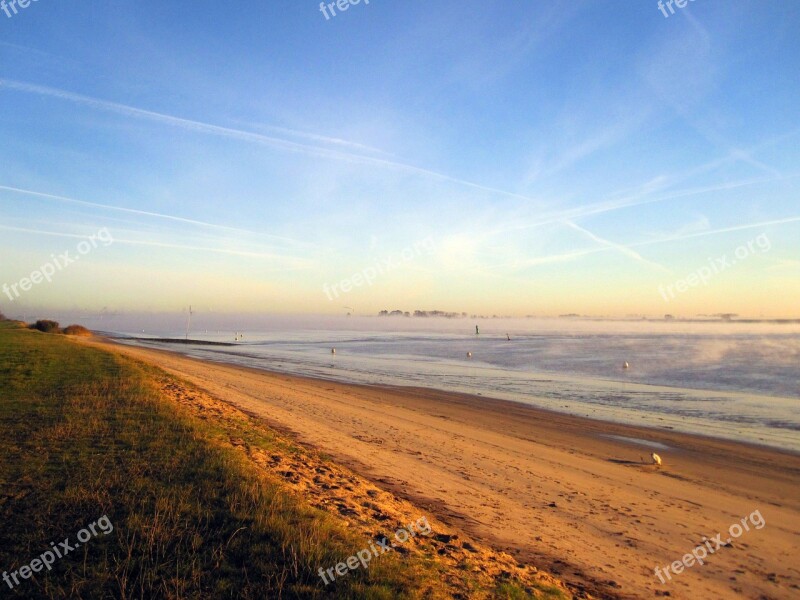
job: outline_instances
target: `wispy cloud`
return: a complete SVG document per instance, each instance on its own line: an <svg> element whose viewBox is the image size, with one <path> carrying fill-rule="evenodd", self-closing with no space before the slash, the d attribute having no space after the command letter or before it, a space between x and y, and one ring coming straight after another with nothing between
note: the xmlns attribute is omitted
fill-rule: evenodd
<svg viewBox="0 0 800 600"><path fill-rule="evenodd" d="M292 256L288 256L271 253L242 250L230 248L199 246L149 240L142 240L119 238L114 236L113 244L119 244L145 246L231 255L286 263L280 270L311 268L314 264L313 260ZM9 231L57 237L84 239L89 237L85 235L38 229L0 225L0 229Z"/></svg>
<svg viewBox="0 0 800 600"><path fill-rule="evenodd" d="M639 247L668 242L678 241L737 231L781 225L796 222L800 222L800 216L794 216L773 220L728 227L694 233L689 233L664 237L630 244L628 247Z"/></svg>
<svg viewBox="0 0 800 600"><path fill-rule="evenodd" d="M626 250L658 244L716 235L744 230L763 228L791 223L800 222L800 215L781 219L715 229L699 232L674 235L629 244L621 247ZM553 255L533 258L503 265L497 265L493 268L511 267L516 269L574 260L585 256L608 251L613 249L620 250L617 245L611 244L595 248L580 250Z"/></svg>
<svg viewBox="0 0 800 600"><path fill-rule="evenodd" d="M550 140L542 146L542 150L532 158L532 165L522 180L529 185L540 179L551 178L578 163L618 144L642 127L651 115L651 109L641 103L640 99L629 91L620 91L615 94L613 115L606 119L597 119L597 113L593 111L591 115L581 114L581 131L589 131L579 140L568 140L569 136L561 134L558 139L562 141L555 145ZM554 129L560 131L571 128L578 117L568 112L554 125ZM596 128L597 121L610 124ZM619 105L624 105L625 109L620 109ZM586 103L593 105L594 101ZM558 148L564 142L564 147Z"/></svg>
<svg viewBox="0 0 800 600"><path fill-rule="evenodd" d="M311 246L312 244L284 237L206 222L172 215L92 202L41 192L8 186L0 185L0 190L20 194L32 196L56 202L67 203L149 217L168 220L201 227L226 231L232 233L241 233L259 236L263 238L269 238L283 242L287 242L301 246Z"/></svg>
<svg viewBox="0 0 800 600"><path fill-rule="evenodd" d="M684 224L673 233L678 236L687 234L691 234L699 232L703 232L711 229L711 225L709 219L704 215L700 215L693 220Z"/></svg>
<svg viewBox="0 0 800 600"><path fill-rule="evenodd" d="M800 175L790 175L779 177L750 179L682 190L657 196L653 196L651 191L646 191L621 198L542 214L539 218L531 221L505 226L486 232L491 236L504 235L510 232L528 229L554 223L564 222L569 219L577 219L623 209L630 208L718 191L729 190L779 180L794 178Z"/></svg>
<svg viewBox="0 0 800 600"><path fill-rule="evenodd" d="M349 148L356 151L379 154L388 156L390 153L374 147L344 139L287 128L259 123L241 123L240 121L239 125L245 125L251 128L297 138L304 139L314 142Z"/></svg>
<svg viewBox="0 0 800 600"><path fill-rule="evenodd" d="M212 124L156 112L118 103L108 101L54 88L6 79L0 79L0 87L19 92L60 99L103 111L112 112L131 118L143 119L200 133L230 138L244 142L260 144L291 152L296 152L358 164L397 170L492 193L538 203L534 198L447 175L431 170L396 161L315 145L298 142L285 139ZM299 135L310 135L305 133L295 132Z"/></svg>
<svg viewBox="0 0 800 600"><path fill-rule="evenodd" d="M563 222L568 226L582 233L600 245L606 247L616 250L620 253L633 259L638 262L655 268L661 271L669 273L670 270L661 265L646 259L629 247L621 244L616 243L600 237L584 228L569 220Z"/></svg>

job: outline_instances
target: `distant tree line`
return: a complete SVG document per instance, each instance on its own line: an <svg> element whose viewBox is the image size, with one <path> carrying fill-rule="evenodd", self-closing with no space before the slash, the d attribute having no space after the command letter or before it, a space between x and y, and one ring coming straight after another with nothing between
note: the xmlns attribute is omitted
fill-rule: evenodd
<svg viewBox="0 0 800 600"><path fill-rule="evenodd" d="M465 312L449 312L437 310L428 311L414 310L413 317L433 317L456 318L465 318L469 315ZM411 313L407 311L395 310L391 311L383 310L378 313L378 316L388 316L392 317L394 316L411 317Z"/></svg>

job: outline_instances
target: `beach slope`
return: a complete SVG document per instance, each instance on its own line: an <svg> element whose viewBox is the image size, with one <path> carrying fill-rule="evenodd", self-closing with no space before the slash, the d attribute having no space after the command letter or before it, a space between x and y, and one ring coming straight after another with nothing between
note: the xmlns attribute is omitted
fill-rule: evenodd
<svg viewBox="0 0 800 600"><path fill-rule="evenodd" d="M0 577L13 598L108 598L346 598L372 600L395 598L568 598L573 595L552 577L507 555L466 539L423 510L374 485L312 449L302 447L241 410L152 365L62 335L35 332L14 323L0 323L0 524Z"/></svg>
<svg viewBox="0 0 800 600"><path fill-rule="evenodd" d="M304 443L325 452L381 486L426 508L450 525L525 562L534 563L596 594L636 597L709 595L725 598L746 597L793 598L800 592L800 572L795 565L800 545L800 456L765 448L659 430L612 424L542 411L514 403L422 389L347 385L200 361L164 351L118 346L121 352L153 363L258 416ZM731 527L758 510L766 525L753 527L710 554L703 563L658 577L654 568L671 565L720 532L725 541ZM665 461L660 469L648 463L653 448Z"/></svg>

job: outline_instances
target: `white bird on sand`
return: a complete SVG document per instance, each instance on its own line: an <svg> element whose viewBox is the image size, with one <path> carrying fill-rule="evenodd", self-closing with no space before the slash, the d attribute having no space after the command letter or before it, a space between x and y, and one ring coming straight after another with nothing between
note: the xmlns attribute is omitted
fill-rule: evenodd
<svg viewBox="0 0 800 600"><path fill-rule="evenodd" d="M623 369L627 369L629 368L629 364L626 360L623 364Z"/></svg>
<svg viewBox="0 0 800 600"><path fill-rule="evenodd" d="M652 452L651 457L655 465L660 466L662 465L662 461L661 457L657 454Z"/></svg>

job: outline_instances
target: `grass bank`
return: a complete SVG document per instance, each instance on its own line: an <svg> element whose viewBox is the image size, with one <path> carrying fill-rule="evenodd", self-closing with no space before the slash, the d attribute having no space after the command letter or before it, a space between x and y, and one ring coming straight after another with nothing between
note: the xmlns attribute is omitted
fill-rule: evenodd
<svg viewBox="0 0 800 600"><path fill-rule="evenodd" d="M329 513L313 508L256 466L244 453L225 442L235 435L239 443L283 456L303 452L263 427L256 427L246 419L203 417L165 397L159 390L166 376L162 371L105 351L5 322L0 327L0 570L18 575L9 583L0 581L0 596L30 598L384 598L453 597L452 587L444 584L449 567L435 556L391 553L327 586L321 584L317 569L333 566L366 547L369 540ZM65 539L74 545L80 530L106 516L114 531L102 530L45 569L22 571L35 559ZM558 588L526 588L509 579L478 595L508 598L559 597ZM464 573L465 589L472 585Z"/></svg>

